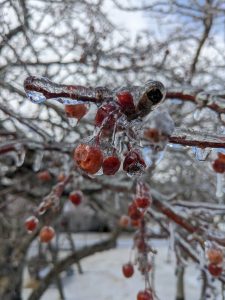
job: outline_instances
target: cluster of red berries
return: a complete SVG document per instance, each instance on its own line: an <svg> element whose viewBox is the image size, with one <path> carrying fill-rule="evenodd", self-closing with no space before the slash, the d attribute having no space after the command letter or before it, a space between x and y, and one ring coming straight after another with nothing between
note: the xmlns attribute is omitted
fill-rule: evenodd
<svg viewBox="0 0 225 300"><path fill-rule="evenodd" d="M153 98L151 98L151 105L149 106L145 103L149 103L145 94L137 104L135 104L133 93L128 90L124 89L115 93L115 101L108 102L104 102L97 110L95 118L95 127L97 133L92 143L80 143L76 148L74 152L74 159L78 167L85 172L92 175L102 171L103 174L108 175L114 175L120 168L122 163L122 169L130 176L143 174L147 166L139 146L131 145L130 140L138 142L137 141L132 123L132 120L139 120L139 125L141 128L141 118L150 112L152 105ZM122 146L117 144L115 136L120 133L126 134L127 138L127 142L123 143ZM162 100L162 93L161 98L157 98L159 102ZM159 135L155 141L161 138ZM137 139L141 139L139 135ZM150 140L149 135L147 140Z"/></svg>
<svg viewBox="0 0 225 300"><path fill-rule="evenodd" d="M40 242L44 243L48 243L49 242L54 238L55 234L55 230L50 226L45 226L40 230L39 235ZM25 221L25 227L28 232L31 233L35 231L39 223L39 222L38 218L34 216L29 216Z"/></svg>
<svg viewBox="0 0 225 300"><path fill-rule="evenodd" d="M225 154L221 153L218 153L218 158L215 160L214 161L212 164L213 170L217 173L225 173Z"/></svg>
<svg viewBox="0 0 225 300"><path fill-rule="evenodd" d="M78 120L78 121L86 115L88 111L88 109L87 105L83 104L77 104L75 105L65 105L65 112L67 117L70 118L74 118Z"/></svg>
<svg viewBox="0 0 225 300"><path fill-rule="evenodd" d="M119 224L123 227L126 227L130 225L137 226L138 229L134 237L134 248L137 251L135 264L138 264L138 269L147 279L152 267L151 259L148 254L150 253L155 253L150 246L148 242L149 237L146 231L145 213L147 209L151 204L152 200L150 194L149 188L146 184L142 182L138 182L136 188L136 193L135 198L129 206L128 211L128 216L125 215L121 216ZM153 294L150 286L143 291L140 291L137 296L137 300L153 300ZM132 277L134 273L134 267L132 263L128 262L122 266L122 270L124 277L128 278ZM149 279L147 283L149 284Z"/></svg>
<svg viewBox="0 0 225 300"><path fill-rule="evenodd" d="M223 262L223 251L219 248L215 246L213 246L207 250L206 255L209 262L208 266L208 270L210 273L212 275L216 277L220 276L222 274L223 268L222 266Z"/></svg>

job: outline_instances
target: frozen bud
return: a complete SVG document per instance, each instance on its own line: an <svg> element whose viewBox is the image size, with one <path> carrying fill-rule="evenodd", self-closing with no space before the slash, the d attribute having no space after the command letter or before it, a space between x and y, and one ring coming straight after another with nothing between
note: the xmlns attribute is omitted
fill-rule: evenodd
<svg viewBox="0 0 225 300"><path fill-rule="evenodd" d="M161 103L162 103L165 98L165 94L166 94L164 85L161 82L157 81L147 81L144 87L144 91L139 100L137 107L140 116L143 117L150 113L150 111L154 109L156 107Z"/></svg>

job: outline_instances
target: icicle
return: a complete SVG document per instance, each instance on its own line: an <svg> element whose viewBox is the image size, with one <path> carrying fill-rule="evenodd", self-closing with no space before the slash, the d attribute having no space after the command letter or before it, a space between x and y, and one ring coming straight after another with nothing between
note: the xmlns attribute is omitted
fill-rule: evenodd
<svg viewBox="0 0 225 300"><path fill-rule="evenodd" d="M169 243L169 247L171 252L174 253L175 240L174 229L175 231L174 224L175 223L170 222L169 225L170 239Z"/></svg>
<svg viewBox="0 0 225 300"><path fill-rule="evenodd" d="M19 144L17 144L15 148L16 152L15 157L14 155L16 165L17 167L21 167L23 164L25 159L26 153L26 151L23 145Z"/></svg>
<svg viewBox="0 0 225 300"><path fill-rule="evenodd" d="M223 201L222 200L223 194L223 174L217 173L217 177L216 188L216 197L219 198L219 202Z"/></svg>
<svg viewBox="0 0 225 300"><path fill-rule="evenodd" d="M44 152L42 151L37 151L35 155L34 161L33 164L33 171L36 172L40 170L41 169L42 159L43 161Z"/></svg>
<svg viewBox="0 0 225 300"><path fill-rule="evenodd" d="M78 121L78 119L74 118L68 118L69 125L72 127L75 127L77 125Z"/></svg>
<svg viewBox="0 0 225 300"><path fill-rule="evenodd" d="M121 207L119 199L119 195L117 193L114 199L115 203L115 209L118 211L122 210L121 209Z"/></svg>
<svg viewBox="0 0 225 300"><path fill-rule="evenodd" d="M208 157L211 151L211 149L207 148L204 149L197 147L194 148L196 159L199 161L205 161Z"/></svg>
<svg viewBox="0 0 225 300"><path fill-rule="evenodd" d="M200 121L200 120L202 116L201 109L196 109L193 115L193 116L196 121Z"/></svg>

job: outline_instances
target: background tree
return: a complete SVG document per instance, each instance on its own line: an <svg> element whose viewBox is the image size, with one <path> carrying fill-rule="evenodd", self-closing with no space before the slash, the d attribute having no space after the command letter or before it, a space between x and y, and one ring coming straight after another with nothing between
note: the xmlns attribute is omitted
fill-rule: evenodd
<svg viewBox="0 0 225 300"><path fill-rule="evenodd" d="M149 211L149 221L160 225L162 235L169 235L168 223L175 223L175 249L177 254L179 283L183 273L183 259L188 257L201 264L201 252L198 245L204 249L204 241L212 240L224 247L223 227L224 197L221 187L222 176L212 171L211 162L217 158L215 148L222 152L224 147L224 55L224 37L225 3L221 1L156 1L151 4L137 1L41 1L27 0L25 1L5 1L1 2L0 31L0 99L1 121L0 125L1 193L1 245L0 252L1 274L0 295L9 299L20 299L23 273L27 252L37 233L28 236L24 234L24 219L34 211L45 197L50 198L53 194L60 198L60 211L44 214L41 221L51 220L55 227L60 227L63 205L72 189L81 189L86 197L88 206L95 212L107 218L112 229L116 226L119 216L126 212L128 203L131 199L130 188L134 182L121 172L110 181L104 176L93 179L82 178L75 169L71 154L77 141L92 134L96 106L91 105L90 111L74 130L65 115L63 106L51 101L39 106L28 102L22 86L25 78L30 75L43 75L59 83L99 86L118 87L129 83L138 85L151 78L162 81L167 87L166 101L163 105L169 112L175 122L176 130L170 138L171 143L159 164L149 170L151 191L154 201ZM38 299L52 281L71 264L88 254L112 246L117 234L117 230L109 241L77 253L71 248L71 255L63 261L59 261L56 254L53 268L44 284L38 286L29 299ZM139 33L132 39L126 31L119 28L112 15L115 8L132 13L140 12L149 24L149 29ZM204 278L202 294L204 300L211 283L207 270L203 267ZM48 170L52 176L48 182L36 178L39 170L43 171ZM67 175L60 183L57 178L61 172ZM118 198L115 202L107 200L113 197L116 191ZM119 210L115 204L118 200L120 204ZM185 295L178 295L178 299L183 299ZM218 278L224 283L224 276ZM173 146L178 144L190 147Z"/></svg>

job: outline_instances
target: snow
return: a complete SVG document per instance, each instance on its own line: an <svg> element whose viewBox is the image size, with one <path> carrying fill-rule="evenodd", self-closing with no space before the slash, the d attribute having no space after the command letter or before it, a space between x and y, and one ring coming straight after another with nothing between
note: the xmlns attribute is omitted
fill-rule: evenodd
<svg viewBox="0 0 225 300"><path fill-rule="evenodd" d="M73 276L63 278L63 283L66 300L88 300L92 299L105 300L117 300L136 299L136 293L144 288L144 280L136 269L133 278L127 279L124 278L121 271L121 266L129 260L130 251L132 244L132 236L124 236L119 239L117 248L107 251L95 254L80 261L85 274L79 275L75 265L74 268L75 271ZM156 294L160 300L175 299L176 282L175 273L175 259L173 256L168 259L168 241L154 240L151 245L158 250L155 261L156 268L155 271L155 282ZM199 298L201 286L200 273L194 264L190 264L186 269L185 284L185 290L187 299L198 300ZM40 300L56 300L60 299L57 290L53 284ZM89 244L96 242L98 235L89 234L85 236L76 235L76 240L79 239L79 245L84 244ZM27 299L31 289L24 288L24 299ZM26 275L24 286L29 280ZM101 235L102 239L106 235Z"/></svg>

